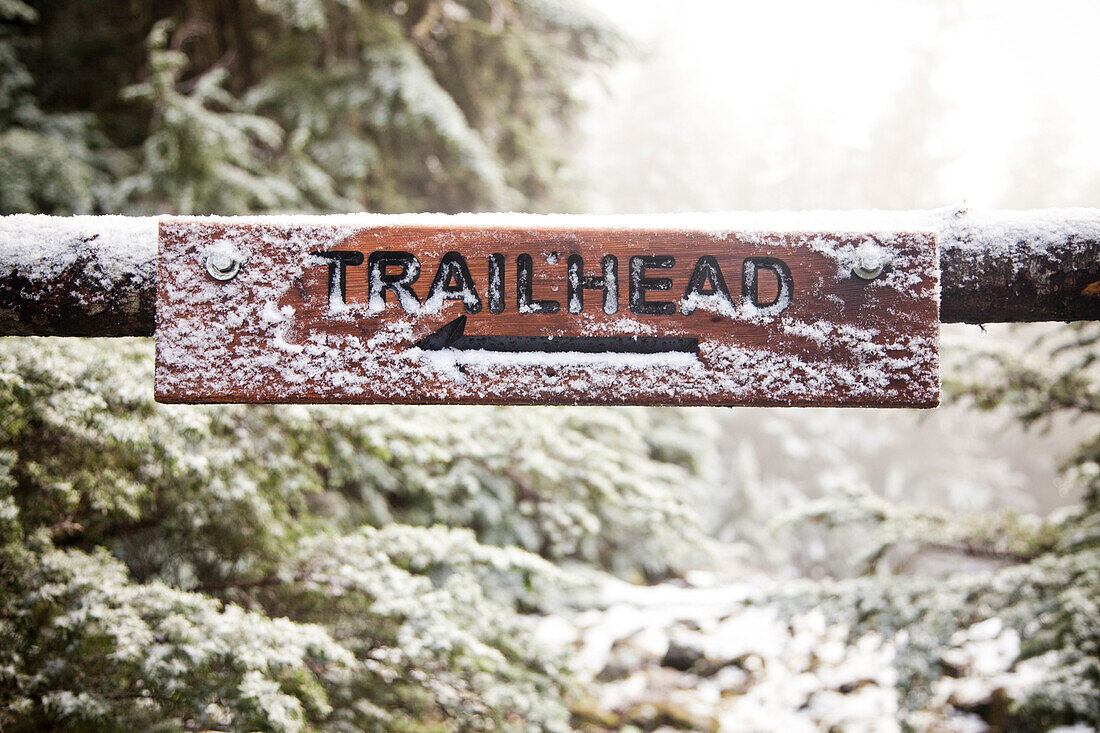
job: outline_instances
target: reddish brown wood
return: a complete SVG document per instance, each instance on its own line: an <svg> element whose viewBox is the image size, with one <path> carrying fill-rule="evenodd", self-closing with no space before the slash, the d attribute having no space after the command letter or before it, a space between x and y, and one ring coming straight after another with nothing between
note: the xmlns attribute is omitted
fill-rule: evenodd
<svg viewBox="0 0 1100 733"><path fill-rule="evenodd" d="M166 402L378 402L407 403L935 406L938 402L937 254L933 234L745 233L697 231L446 226L387 226L344 231L328 225L295 225L169 220L162 222L158 280L157 399ZM409 316L389 291L383 312L368 314L367 258L376 250L410 251L423 267L413 287L423 300L443 253L458 250L465 258L483 305L479 314L467 314L466 335L523 335L563 337L652 335L699 338L699 356L690 366L576 365L554 358L520 365L506 355L491 367L479 362L458 371L407 350L416 342L466 312L461 302L448 301L439 312ZM629 307L629 260L634 255L672 255L674 268L649 270L646 277L671 277L672 291L647 293L647 300L680 303L699 256L715 256L736 304L740 299L742 266L746 257L778 257L790 267L795 287L791 305L780 315L757 322L699 309L690 315L635 315ZM582 315L566 310L566 262L571 253L583 256L585 274L598 275L603 255L618 257L619 312L605 315L600 291L586 290ZM833 251L842 252L870 238L884 243L895 252L894 267L874 282L853 277ZM328 268L309 257L311 249L363 252L364 263L347 269L346 300L350 312L336 315L329 309ZM559 313L519 313L516 300L516 257L523 252L534 258L533 298L559 301ZM248 258L237 277L223 284L207 276L203 263L211 248L232 246ZM489 255L505 254L505 311L493 315L488 308ZM761 272L761 301L774 298L776 278Z"/></svg>

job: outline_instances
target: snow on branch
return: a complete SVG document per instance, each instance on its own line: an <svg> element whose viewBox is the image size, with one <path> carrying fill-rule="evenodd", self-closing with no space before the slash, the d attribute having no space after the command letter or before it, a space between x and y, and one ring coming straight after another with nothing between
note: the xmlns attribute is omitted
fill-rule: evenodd
<svg viewBox="0 0 1100 733"><path fill-rule="evenodd" d="M14 215L0 218L0 335L128 336L153 334L155 322L155 283L158 219L151 217L95 216L57 217L29 215Z"/></svg>
<svg viewBox="0 0 1100 733"><path fill-rule="evenodd" d="M542 225L720 230L869 231L900 228L930 230L939 234L942 277L941 319L945 322L991 322L1100 320L1100 209L1064 209L972 212L963 208L929 211L772 212L619 216L594 216L499 214L446 216L434 214L390 216L367 214L324 218L326 222L359 225L464 223L481 227ZM155 325L157 217L59 217L15 215L0 218L0 335L128 336L153 334Z"/></svg>

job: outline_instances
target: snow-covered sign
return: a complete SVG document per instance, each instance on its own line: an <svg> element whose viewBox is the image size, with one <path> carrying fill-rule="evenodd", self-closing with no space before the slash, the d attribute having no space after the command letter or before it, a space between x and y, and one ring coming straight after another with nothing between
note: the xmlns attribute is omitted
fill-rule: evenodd
<svg viewBox="0 0 1100 733"><path fill-rule="evenodd" d="M157 296L157 399L166 402L310 402L590 404L935 406L938 402L938 260L934 234L908 231L794 231L742 228L718 219L549 217L509 215L362 217L184 218L161 220Z"/></svg>

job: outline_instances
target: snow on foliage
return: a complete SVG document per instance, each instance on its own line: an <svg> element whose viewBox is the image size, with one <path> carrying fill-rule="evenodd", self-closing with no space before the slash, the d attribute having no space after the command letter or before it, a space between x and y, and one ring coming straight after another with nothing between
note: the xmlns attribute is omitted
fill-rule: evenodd
<svg viewBox="0 0 1100 733"><path fill-rule="evenodd" d="M875 576L827 584L800 582L769 596L721 587L705 595L683 589L678 606L635 612L624 601L584 612L575 627L558 613L530 634L528 612L579 599L589 590L548 563L585 563L633 577L660 577L697 547L698 531L685 497L720 485L699 480L713 465L713 425L703 412L155 407L150 398L151 363L148 344L38 341L0 343L0 726L5 730L382 730L386 731L628 729L788 728L982 730L991 724L1081 732L1099 727L1100 443L1092 436L1067 461L1067 479L1084 495L1083 505L1043 521L978 521L972 511L956 517L884 507L850 491L851 506L818 505L817 519L878 523L877 547L935 541L1026 554L1006 566L945 580L897 577L880 561ZM108 0L78 18L64 8L41 16L21 0L0 0L0 211L65 214L122 211L134 214L462 210L568 208L558 191L559 140L575 107L572 82L587 63L612 58L619 40L593 13L569 1L382 3L281 0L173 4L169 22L145 12L119 38L134 3ZM1098 409L1096 328L1084 325L1016 353L978 353L947 385L984 406L1009 405L1029 424L1070 412L1090 427ZM949 211L903 216L887 212L799 215L824 230L934 229L943 248L971 256L1009 251L1012 268L1024 268L1073 232L1097 239L1100 219L1086 209L1019 213ZM152 280L156 220L80 219L48 225L65 236L46 244L38 221L18 216L0 225L3 270L50 277L77 264L100 277ZM733 455L734 467L753 475L733 540L751 535L758 551L778 542L762 523L789 493L748 446ZM764 436L839 467L846 459L825 423L808 449L755 418ZM723 214L695 218L692 225L765 229L792 227L789 213L733 219ZM576 677L594 680L596 705L564 693L571 677L558 654L579 637ZM80 70L78 95L46 95L71 86L72 58L96 58ZM199 14L209 6L242 23L234 33ZM839 469L822 478L837 490L845 477ZM808 337L831 338L812 324L800 324Z"/></svg>
<svg viewBox="0 0 1100 733"><path fill-rule="evenodd" d="M575 561L637 575L666 573L671 562L688 562L698 525L683 499L702 475L701 456L683 445L703 438L678 412L654 410L373 409L156 406L151 400L149 343L9 339L0 345L0 558L6 616L0 620L0 721L10 730L62 725L109 729L126 725L288 730L360 728L394 730L472 729L565 731L569 718L564 698L568 678L554 652L532 642L525 613L580 601L588 584L543 559Z"/></svg>

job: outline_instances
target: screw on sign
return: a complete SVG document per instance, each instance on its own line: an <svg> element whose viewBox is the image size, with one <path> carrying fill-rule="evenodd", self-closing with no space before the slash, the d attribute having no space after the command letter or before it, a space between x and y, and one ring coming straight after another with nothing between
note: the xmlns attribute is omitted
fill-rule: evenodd
<svg viewBox="0 0 1100 733"><path fill-rule="evenodd" d="M232 254L224 252L216 252L208 255L205 260L206 269L209 275L215 279L221 281L227 281L232 279L239 271L240 267L240 263Z"/></svg>
<svg viewBox="0 0 1100 733"><path fill-rule="evenodd" d="M160 229L156 393L166 402L277 402L933 406L938 404L938 258L934 234L916 231L785 231L693 226L691 219L628 220L506 215L164 219Z"/></svg>

